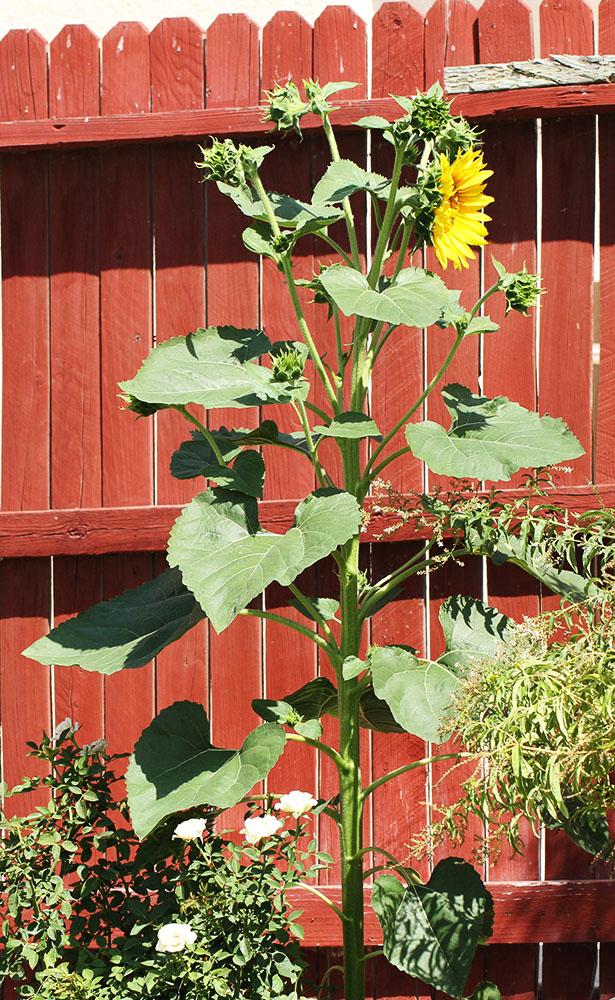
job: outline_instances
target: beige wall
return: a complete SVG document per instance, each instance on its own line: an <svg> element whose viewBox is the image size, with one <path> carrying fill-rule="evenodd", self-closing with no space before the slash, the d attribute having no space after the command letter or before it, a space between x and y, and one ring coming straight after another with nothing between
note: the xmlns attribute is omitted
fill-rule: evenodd
<svg viewBox="0 0 615 1000"><path fill-rule="evenodd" d="M117 23L123 21L140 21L151 30L163 17L190 16L205 29L219 13L246 12L260 25L266 23L276 10L285 9L297 10L312 23L326 4L326 0L242 0L48 0L40 5L27 0L0 0L0 37L13 28L36 28L47 40L51 40L66 23L85 23L101 36ZM348 4L366 20L370 19L374 10L380 6L382 0L348 0ZM430 6L431 0L413 0L413 5L423 13Z"/></svg>

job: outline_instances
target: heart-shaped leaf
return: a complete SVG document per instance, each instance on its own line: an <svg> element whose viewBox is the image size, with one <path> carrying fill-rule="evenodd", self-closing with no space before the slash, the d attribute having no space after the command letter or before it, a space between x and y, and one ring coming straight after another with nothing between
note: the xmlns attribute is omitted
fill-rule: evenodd
<svg viewBox="0 0 615 1000"><path fill-rule="evenodd" d="M450 384L442 390L443 399L452 417L452 425L449 431L433 421L407 424L406 438L415 456L424 461L435 474L459 478L474 478L491 481L508 480L518 469L541 467L577 458L585 452L561 419L538 415L503 397L492 399L474 394L462 385Z"/></svg>
<svg viewBox="0 0 615 1000"><path fill-rule="evenodd" d="M323 558L359 531L360 509L354 497L342 491L325 489L314 492L298 505L295 515L295 525L282 536L260 528L256 501L233 491L217 488L198 495L184 510L173 527L168 546L168 563L180 568L184 582L195 595L218 633L226 628L243 609L274 580L286 587L306 568Z"/></svg>
<svg viewBox="0 0 615 1000"><path fill-rule="evenodd" d="M285 744L284 730L274 723L262 725L250 733L239 750L220 749L211 745L209 721L202 705L184 700L162 710L144 731L136 744L126 775L128 800L134 829L140 838L147 836L157 825L173 813L204 804L224 809L236 804L261 780L265 778L283 752Z"/></svg>
<svg viewBox="0 0 615 1000"><path fill-rule="evenodd" d="M337 690L328 678L320 677L313 679L291 694L287 695L283 700L261 699L254 699L251 704L255 712L266 721L276 721L282 724L294 725L298 716L305 720L317 720L325 714L330 714L330 709L337 705Z"/></svg>
<svg viewBox="0 0 615 1000"><path fill-rule="evenodd" d="M510 625L510 619L478 600L467 597L458 596L448 598L440 608L439 617L446 641L446 652L438 661L454 667L471 667L479 659L496 657L500 645L508 640Z"/></svg>
<svg viewBox="0 0 615 1000"><path fill-rule="evenodd" d="M467 862L457 858L448 858L438 864L426 886L412 883L406 888L389 875L375 880L371 903L382 925L385 957L396 967L455 998L462 998L477 945L489 930L492 922L493 903L478 874Z"/></svg>
<svg viewBox="0 0 615 1000"><path fill-rule="evenodd" d="M193 596L183 584L178 569L168 569L161 576L121 595L96 605L57 626L48 635L37 640L24 651L24 655L43 664L78 665L87 670L108 674L124 669L139 668L150 662L158 653L204 618L203 612Z"/></svg>
<svg viewBox="0 0 615 1000"><path fill-rule="evenodd" d="M403 730L428 741L440 742L439 729L459 682L459 674L455 669L440 662L420 660L410 651L398 646L372 647L368 656L372 673L374 690L377 696L387 703L395 720Z"/></svg>
<svg viewBox="0 0 615 1000"><path fill-rule="evenodd" d="M262 332L257 330L241 330L230 327L209 327L183 337L176 337L161 343L152 351L133 379L119 384L122 390L144 402L168 405L198 404L208 409L223 407L241 408L271 403L285 403L298 398L305 398L310 384L302 378L296 387L274 381L272 370L257 363L259 358L270 351L272 344Z"/></svg>
<svg viewBox="0 0 615 1000"><path fill-rule="evenodd" d="M356 315L386 322L390 324L423 327L436 323L448 301L448 290L440 278L422 269L410 268L401 271L394 284L377 291L369 287L367 279L361 272L349 267L336 264L324 270L319 276L319 280L332 300L346 316Z"/></svg>

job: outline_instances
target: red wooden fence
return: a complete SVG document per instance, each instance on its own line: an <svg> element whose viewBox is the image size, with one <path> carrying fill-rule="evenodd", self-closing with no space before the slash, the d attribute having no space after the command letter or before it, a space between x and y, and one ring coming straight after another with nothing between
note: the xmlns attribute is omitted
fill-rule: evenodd
<svg viewBox="0 0 615 1000"><path fill-rule="evenodd" d="M22 648L59 621L160 571L166 529L193 490L167 474L170 453L185 435L173 413L140 422L119 409L116 382L131 375L155 342L208 323L263 324L272 339L287 336L293 321L275 268L243 250L240 217L214 187L197 184L195 138L218 130L242 135L263 130L257 106L265 90L289 76L358 81L338 119L347 126L368 108L391 109L390 93L411 93L443 77L443 66L525 59L555 53L615 52L615 0L603 0L596 15L580 0L544 0L539 9L540 52L529 11L520 0L486 0L478 11L465 0L437 0L425 17L407 3L385 3L373 17L368 60L367 27L347 6L328 7L311 28L297 13L278 12L261 32L246 15L220 15L206 32L188 18L163 20L150 34L138 23L119 24L101 42L84 26L68 26L48 45L36 32L12 31L0 42L0 94L3 418L2 433L0 688L3 778L11 785L25 772L24 744L68 715L80 722L84 741L105 735L117 751L129 748L155 711L179 698L200 699L210 711L215 741L232 746L256 723L249 703L254 696L280 697L316 675L322 664L278 626L241 619L219 637L199 627L143 670L103 678L72 669L49 670L19 656ZM488 250L510 267L542 268L547 291L538 320L511 315L498 335L464 345L451 377L565 418L587 449L560 493L563 504L595 502L585 483L592 477L609 503L615 501L615 209L610 187L615 149L614 84L460 97L454 106L484 122L486 159L495 172L488 188L495 198ZM578 1000L615 994L615 919L610 885L564 837L550 832L542 845L530 837L523 858L503 858L488 873L497 906L495 941L477 958L475 976L494 978L509 999ZM373 625L372 641L402 641L439 654L436 612L448 593L474 594L516 618L551 603L523 574L474 559L430 577L414 579ZM389 341L383 376L373 393L374 416L389 427L449 349L446 333L425 339L415 331ZM369 823L372 841L402 854L412 832L427 821L432 786L441 775L435 768L428 782L421 772L377 790ZM308 133L301 146L295 137L281 141L266 182L303 197L322 172L326 156L321 139ZM267 481L265 524L279 525L312 484L290 458ZM366 750L365 771L380 773L424 754L425 746L414 737L375 735ZM301 750L277 766L269 787L328 788L329 772ZM373 998L430 997L429 991L377 960L370 963ZM306 909L307 939L322 974L339 939L338 929L309 903ZM379 574L417 544L406 538L375 542L368 555ZM365 134L349 128L341 138L342 153L362 160L368 155ZM395 485L404 491L423 485L417 462L396 473ZM464 295L475 297L482 279L480 262L461 277ZM297 273L310 275L321 248L305 242ZM448 777L433 792L438 801L450 800L458 785ZM385 169L389 151L376 141L371 153L375 169ZM279 588L269 589L266 606L287 614ZM600 336L599 380L592 381L592 351ZM327 566L317 572L321 590L330 585ZM324 849L334 836L324 821L321 831ZM314 322L324 351L330 334ZM595 211L598 175L601 188L599 225ZM429 416L442 416L440 403L429 403ZM368 921L369 940L377 941L378 926ZM259 413L244 411L243 420L255 425Z"/></svg>

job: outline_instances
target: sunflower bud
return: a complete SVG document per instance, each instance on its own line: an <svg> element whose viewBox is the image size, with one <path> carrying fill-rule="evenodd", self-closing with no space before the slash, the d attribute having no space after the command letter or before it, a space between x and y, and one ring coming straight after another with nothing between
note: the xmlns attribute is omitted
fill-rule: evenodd
<svg viewBox="0 0 615 1000"><path fill-rule="evenodd" d="M142 401L130 394L123 394L119 396L125 403L124 409L128 409L135 413L139 417L147 417L151 416L161 409L168 408L167 404L159 404Z"/></svg>
<svg viewBox="0 0 615 1000"><path fill-rule="evenodd" d="M506 316L512 310L519 311L523 316L528 316L528 309L536 304L539 295L544 294L545 290L539 287L540 275L528 273L524 262L523 270L515 273L510 273L498 262L492 257L493 264L499 276L498 283L500 290L504 292L506 299Z"/></svg>
<svg viewBox="0 0 615 1000"><path fill-rule="evenodd" d="M236 146L232 139L219 140L212 138L212 144L209 148L199 147L203 155L203 160L195 165L204 170L205 180L212 180L222 182L234 187L242 187L246 185L248 179L260 166L266 154L272 150L272 146L251 147L243 145Z"/></svg>
<svg viewBox="0 0 615 1000"><path fill-rule="evenodd" d="M293 383L302 377L305 365L306 358L305 353L301 351L299 346L291 343L284 343L270 353L272 363L273 381L280 383Z"/></svg>
<svg viewBox="0 0 615 1000"><path fill-rule="evenodd" d="M240 150L231 139L219 140L212 137L212 144L209 148L199 147L203 156L203 161L195 163L197 167L203 169L206 180L220 181L230 185L239 187L244 185L246 181Z"/></svg>
<svg viewBox="0 0 615 1000"><path fill-rule="evenodd" d="M295 131L302 137L300 121L303 116L311 110L311 104L302 101L300 93L297 87L291 80L285 86L275 85L273 91L266 93L268 107L265 108L264 122L273 122L279 131Z"/></svg>

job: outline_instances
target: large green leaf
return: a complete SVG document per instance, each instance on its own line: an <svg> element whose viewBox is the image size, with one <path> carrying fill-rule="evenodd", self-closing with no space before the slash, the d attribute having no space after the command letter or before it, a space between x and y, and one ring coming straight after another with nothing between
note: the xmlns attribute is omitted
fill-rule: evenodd
<svg viewBox="0 0 615 1000"><path fill-rule="evenodd" d="M239 802L257 782L265 778L283 752L285 744L284 730L274 723L262 725L250 733L239 750L220 749L211 745L209 721L202 705L184 700L162 710L145 730L137 742L126 775L128 800L134 829L140 839L148 835L158 824L175 812L206 804L220 808L227 808Z"/></svg>
<svg viewBox="0 0 615 1000"><path fill-rule="evenodd" d="M44 664L78 665L87 670L108 674L124 669L139 668L150 662L160 651L180 637L204 617L203 612L193 596L183 584L178 569L168 569L159 577L108 601L93 606L75 617L64 622L26 649L24 655Z"/></svg>
<svg viewBox="0 0 615 1000"><path fill-rule="evenodd" d="M198 495L184 510L173 527L168 543L168 558L170 565L179 567L185 583L195 595L218 633L226 628L243 609L273 581L287 586L306 568L325 557L355 534L360 527L360 509L354 497L342 491L324 488L311 494L296 507L294 527L281 536L260 528L256 501L233 491L217 488Z"/></svg>
<svg viewBox="0 0 615 1000"><path fill-rule="evenodd" d="M492 901L477 872L466 862L457 858L448 858L438 863L427 885L411 884L400 892L400 884L390 876L379 877L374 884L372 904L383 928L384 952L388 960L399 969L456 998L462 998L477 944L490 933L493 910Z"/></svg>
<svg viewBox="0 0 615 1000"><path fill-rule="evenodd" d="M420 660L410 651L398 646L372 647L369 657L375 694L387 703L395 720L407 732L429 741L440 742L439 729L459 681L458 672L452 667L439 662Z"/></svg>
<svg viewBox="0 0 615 1000"><path fill-rule="evenodd" d="M386 322L395 325L404 325L420 327L429 326L437 321L448 301L448 290L440 278L422 269L408 268L401 271L394 284L377 291L369 288L366 276L352 268L336 264L324 270L319 276L319 280L332 300L346 316L356 315Z"/></svg>
<svg viewBox="0 0 615 1000"><path fill-rule="evenodd" d="M288 402L299 397L305 398L310 384L303 378L296 387L274 381L271 369L257 363L259 358L270 351L272 344L262 332L257 330L239 330L229 326L201 329L184 337L176 337L161 343L152 351L133 379L119 384L123 391L144 402L168 405L199 404L209 409L221 407L242 408L257 405Z"/></svg>
<svg viewBox="0 0 615 1000"><path fill-rule="evenodd" d="M501 396L492 399L472 393L469 389L457 384L450 384L442 390L443 399L452 417L452 426L448 432L440 425L432 421L407 424L406 438L415 456L423 460L434 473L457 478L475 478L492 481L509 480L512 474L522 468L541 467L576 458L583 454L583 448L561 420L546 416L542 417Z"/></svg>
<svg viewBox="0 0 615 1000"><path fill-rule="evenodd" d="M364 190L386 199L390 186L390 179L375 173L369 173L353 161L342 159L330 164L325 173L315 187L313 197L315 202L332 203L340 202L355 193Z"/></svg>
<svg viewBox="0 0 615 1000"><path fill-rule="evenodd" d="M453 667L471 667L478 659L495 657L501 644L507 641L509 633L510 619L478 600L468 597L459 596L448 598L440 608L439 617L446 641L446 653L438 660Z"/></svg>

